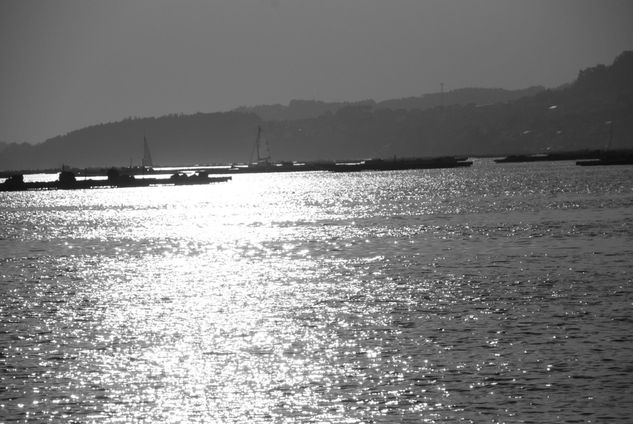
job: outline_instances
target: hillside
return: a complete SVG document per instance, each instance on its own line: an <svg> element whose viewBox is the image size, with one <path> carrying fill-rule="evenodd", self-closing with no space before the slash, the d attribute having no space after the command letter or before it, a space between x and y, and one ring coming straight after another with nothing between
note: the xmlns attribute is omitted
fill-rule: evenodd
<svg viewBox="0 0 633 424"><path fill-rule="evenodd" d="M279 104L237 108L235 112L253 113L259 116L263 121L288 121L315 118L327 113L335 113L342 108L370 106L374 109L413 110L425 110L440 106L465 105L471 104L482 105L512 101L524 97L533 95L545 90L545 87L532 87L522 90L506 90L498 88L464 88L449 91L445 93L433 93L415 97L388 100L377 102L371 99L357 102L326 102L314 100L291 100L287 106Z"/></svg>
<svg viewBox="0 0 633 424"><path fill-rule="evenodd" d="M503 155L606 148L611 121L613 129L611 148L633 148L633 52L624 52L610 65L600 65L580 71L576 80L559 89L544 90L537 87L525 90L523 96L490 102L489 97L517 96L517 92L477 89L454 90L438 101L437 94L378 103L371 101L335 104L309 101L292 101L288 107L274 106L241 109L234 112L168 116L157 118L132 119L89 127L50 139L38 145L9 144L0 153L0 169L52 168L65 164L78 167L140 164L143 136L149 139L155 164L164 165L202 164L246 161L250 158L258 124L262 126L274 160L300 160L457 155ZM477 97L479 101L465 101Z"/></svg>
<svg viewBox="0 0 633 424"><path fill-rule="evenodd" d="M375 106L376 102L369 100L358 102L328 102L313 100L305 100L295 99L290 101L288 105L274 104L276 105L262 105L250 107L244 106L236 109L235 112L246 113L252 113L257 115L264 121L289 121L316 118L326 113L332 113L342 108L357 106Z"/></svg>
<svg viewBox="0 0 633 424"><path fill-rule="evenodd" d="M18 144L9 145L0 156L0 169L36 169L60 167L64 165L83 167L97 167L139 165L143 154L143 137L148 138L155 164L188 165L199 163L229 162L237 158L248 159L257 125L261 122L254 114L224 113L185 115L173 115L157 118L128 119L120 122L92 126L50 139L38 145Z"/></svg>

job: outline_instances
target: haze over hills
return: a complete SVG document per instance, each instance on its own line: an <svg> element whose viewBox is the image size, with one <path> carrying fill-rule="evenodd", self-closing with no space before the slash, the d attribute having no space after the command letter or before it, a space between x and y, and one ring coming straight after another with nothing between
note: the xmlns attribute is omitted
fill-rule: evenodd
<svg viewBox="0 0 633 424"><path fill-rule="evenodd" d="M357 102L328 102L312 100L291 100L288 106L278 104L274 105L265 105L236 108L237 112L255 113L264 121L278 121L316 118L328 112L333 113L345 107L364 106L370 106L374 109L412 110L410 109L424 110L445 105L463 105L472 104L481 105L511 101L527 96L533 95L545 90L544 87L539 86L520 90L511 90L488 88L465 88L457 89L446 92L431 93L420 96L388 100L377 102L370 99Z"/></svg>
<svg viewBox="0 0 633 424"><path fill-rule="evenodd" d="M258 126L262 127L270 148L273 160L323 160L380 157L421 157L452 155L498 155L606 148L610 126L605 122L612 122L613 138L610 148L633 148L633 51L620 54L610 66L600 65L580 71L577 79L564 87L549 90L538 87L515 91L496 89L462 89L416 97L379 102L331 103L307 100L293 100L287 106L279 105L244 107L231 112L165 116L158 118L132 118L117 122L91 126L50 139L38 145L0 143L0 169L10 170L59 167L63 164L79 167L140 165L144 135L148 139L156 165L181 165L244 162L249 160Z"/></svg>

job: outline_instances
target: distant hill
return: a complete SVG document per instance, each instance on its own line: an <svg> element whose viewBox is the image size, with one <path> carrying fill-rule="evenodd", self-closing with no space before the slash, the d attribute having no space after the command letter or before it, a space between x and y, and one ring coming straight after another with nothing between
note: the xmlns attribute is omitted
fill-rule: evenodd
<svg viewBox="0 0 633 424"><path fill-rule="evenodd" d="M384 109L425 110L440 106L465 105L472 104L481 105L506 102L533 95L545 90L544 87L539 86L520 90L508 90L497 88L465 88L453 90L443 93L433 93L415 97L387 100L379 102L370 99L357 102L326 102L314 100L291 100L287 106L279 104L236 108L235 112L256 113L263 121L286 121L316 118L326 113L336 113L339 109L361 106L369 106L375 109Z"/></svg>
<svg viewBox="0 0 633 424"><path fill-rule="evenodd" d="M204 164L230 162L237 158L247 161L260 119L253 114L228 112L221 113L186 115L173 115L156 118L127 119L123 121L87 127L67 134L50 139L38 145L18 144L11 144L0 154L0 169L35 169L60 167L64 165L79 167L98 167L139 165L143 154L143 138L147 137L155 164L170 165L190 165L198 163Z"/></svg>
<svg viewBox="0 0 633 424"><path fill-rule="evenodd" d="M326 113L332 113L342 108L353 106L374 106L376 103L372 100L368 100L357 102L328 102L313 100L302 100L296 99L290 101L287 106L279 104L271 105L262 105L249 107L245 106L235 109L236 112L247 113L253 113L260 117L263 121L278 121L297 120L315 118Z"/></svg>
<svg viewBox="0 0 633 424"><path fill-rule="evenodd" d="M493 89L465 89L422 96L376 103L371 100L354 103L334 103L294 100L287 106L261 106L228 112L135 119L87 127L46 141L38 145L8 144L0 151L0 169L52 168L65 164L78 167L140 164L143 135L149 139L155 164L168 165L202 164L249 161L258 126L262 127L274 160L300 160L457 155L477 156L536 153L606 148L609 141L609 128L613 128L612 148L633 148L633 51L620 54L611 65L600 65L580 71L576 80L560 88L547 90L537 87L516 91Z"/></svg>
<svg viewBox="0 0 633 424"><path fill-rule="evenodd" d="M388 109L425 110L440 106L467 105L472 104L477 106L507 102L534 95L545 90L541 85L520 90L507 90L499 88L464 88L452 90L442 93L432 93L417 97L411 97L392 100L388 100L377 103L376 108L383 109Z"/></svg>

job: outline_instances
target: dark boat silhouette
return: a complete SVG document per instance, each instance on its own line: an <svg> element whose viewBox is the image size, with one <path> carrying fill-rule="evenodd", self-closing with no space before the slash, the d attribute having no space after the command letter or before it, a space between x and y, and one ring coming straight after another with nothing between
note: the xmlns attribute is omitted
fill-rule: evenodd
<svg viewBox="0 0 633 424"><path fill-rule="evenodd" d="M27 185L24 181L24 177L23 174L13 174L8 177L0 186L0 191L21 191L26 190Z"/></svg>

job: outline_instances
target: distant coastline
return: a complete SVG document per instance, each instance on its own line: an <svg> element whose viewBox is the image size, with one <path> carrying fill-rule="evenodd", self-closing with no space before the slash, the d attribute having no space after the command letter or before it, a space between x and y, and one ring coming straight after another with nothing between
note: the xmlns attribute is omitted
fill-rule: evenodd
<svg viewBox="0 0 633 424"><path fill-rule="evenodd" d="M287 106L278 105L240 108L230 112L164 116L159 118L132 118L117 122L92 126L50 139L38 145L0 142L0 169L8 170L61 168L62 163L80 169L97 167L141 165L142 149L138 142L145 134L151 140L154 163L184 166L194 163L234 163L248 160L257 128L264 129L275 162L297 161L301 162L332 161L338 158L370 158L467 156L474 157L528 156L548 152L569 152L587 150L633 150L633 50L621 54L608 66L600 65L582 70L572 83L553 89L534 88L513 92L496 89L463 89L385 102L328 103L315 101L293 101Z"/></svg>

